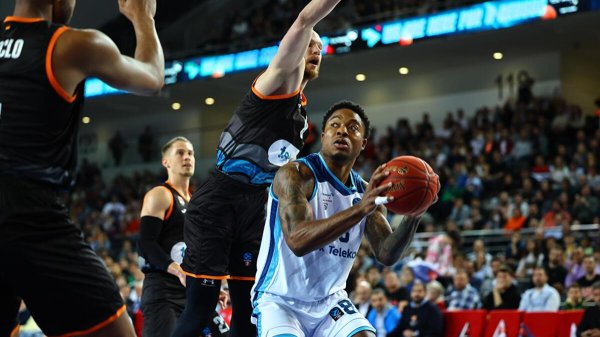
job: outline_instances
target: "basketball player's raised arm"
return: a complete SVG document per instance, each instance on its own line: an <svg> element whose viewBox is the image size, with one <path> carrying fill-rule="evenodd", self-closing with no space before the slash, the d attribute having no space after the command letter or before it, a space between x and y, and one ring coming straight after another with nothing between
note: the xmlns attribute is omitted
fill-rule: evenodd
<svg viewBox="0 0 600 337"><path fill-rule="evenodd" d="M143 258L153 265L178 277L181 283L185 286L185 276L180 266L175 262L171 258L160 246L158 242L163 225L165 214L171 205L171 195L167 188L159 186L149 191L145 196L140 216L141 218L140 228L139 249Z"/></svg>
<svg viewBox="0 0 600 337"><path fill-rule="evenodd" d="M366 216L376 209L375 198L384 192L392 185L377 186L387 175L382 165L375 171L371 180L371 188L366 190L360 203L357 204L326 219L314 220L313 212L308 201L312 193L315 183L313 174L306 166L296 163L291 163L282 167L276 175L273 185L274 192L279 199L279 213L282 232L289 248L296 256L302 256L326 245L337 239L351 228L356 225Z"/></svg>
<svg viewBox="0 0 600 337"><path fill-rule="evenodd" d="M156 10L156 0L119 0L120 11L132 22L135 32L137 45L134 58L122 55L113 41L103 33L96 30L68 30L58 39L53 58L53 66L59 83L69 92L73 92L78 84L87 77L98 77L113 87L138 94L155 94L160 91L164 83L164 57L161 45L155 28L154 17Z"/></svg>
<svg viewBox="0 0 600 337"><path fill-rule="evenodd" d="M385 206L381 205L371 214L367 217L365 229L365 234L376 258L379 262L385 265L392 265L401 258L404 253L409 246L419 225L421 216L405 216L395 231L392 230L386 218L387 212Z"/></svg>
<svg viewBox="0 0 600 337"><path fill-rule="evenodd" d="M283 38L280 44L277 52L267 69L257 80L254 87L263 95L289 94L299 89L303 78L307 48L310 48L309 43L312 43L311 38L314 33L313 29L315 25L330 13L341 0L312 0L305 6L296 19ZM317 46L320 54L323 45Z"/></svg>

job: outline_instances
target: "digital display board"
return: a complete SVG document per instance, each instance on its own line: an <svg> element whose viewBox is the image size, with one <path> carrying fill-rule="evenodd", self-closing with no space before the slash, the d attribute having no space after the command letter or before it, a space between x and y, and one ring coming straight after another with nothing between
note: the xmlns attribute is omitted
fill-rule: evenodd
<svg viewBox="0 0 600 337"><path fill-rule="evenodd" d="M324 54L342 54L354 51L380 47L393 44L410 45L416 40L479 31L499 29L516 26L531 21L543 19L553 19L559 16L585 11L600 9L600 0L500 0L481 3L462 8L449 10L427 15L397 20L350 29L343 33L336 35L322 36ZM278 45L257 49L221 55L205 56L167 62L165 72L165 85L211 77L218 78L230 73L267 67L277 51ZM86 80L85 97L91 97L123 93L94 78Z"/></svg>

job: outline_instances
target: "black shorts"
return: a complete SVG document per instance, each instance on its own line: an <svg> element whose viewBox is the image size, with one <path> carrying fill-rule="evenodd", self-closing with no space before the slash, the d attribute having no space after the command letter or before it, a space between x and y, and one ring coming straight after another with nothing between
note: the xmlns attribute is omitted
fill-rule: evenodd
<svg viewBox="0 0 600 337"><path fill-rule="evenodd" d="M184 237L187 247L183 261L182 267L188 276L202 278L224 279L228 277L235 280L254 280L256 271L256 264L265 221L265 210L267 199L267 188L250 185L235 180L223 173L216 170L193 195L186 212L184 230Z"/></svg>
<svg viewBox="0 0 600 337"><path fill-rule="evenodd" d="M58 192L52 187L32 181L19 178L0 176L0 315L0 336L7 336L15 326L19 303L22 298L36 322L46 335L56 336L76 332L89 332L97 330L120 316L126 310L117 286L103 263L83 240L81 232L70 219L65 205L61 203Z"/></svg>
<svg viewBox="0 0 600 337"><path fill-rule="evenodd" d="M146 274L144 281L141 302L141 308L143 315L143 324L142 337L170 337L174 330L177 320L181 314L185 306L186 296L186 290L181 284L178 278L170 274L159 272L152 272ZM212 315L211 319L207 328L203 329L200 337L210 336L215 337L229 336L229 328L221 316L215 311Z"/></svg>
<svg viewBox="0 0 600 337"><path fill-rule="evenodd" d="M169 274L158 272L152 272L146 274L144 281L141 302L141 308L144 319L142 337L167 337L171 336L178 318L184 309L186 296L186 290L181 284L178 278Z"/></svg>

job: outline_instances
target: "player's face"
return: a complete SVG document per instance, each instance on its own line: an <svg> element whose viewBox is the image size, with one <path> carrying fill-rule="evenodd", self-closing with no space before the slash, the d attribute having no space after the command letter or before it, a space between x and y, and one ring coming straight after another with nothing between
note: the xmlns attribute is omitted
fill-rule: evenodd
<svg viewBox="0 0 600 337"><path fill-rule="evenodd" d="M54 23L63 24L67 24L70 22L75 6L76 0L53 0L53 17L52 19Z"/></svg>
<svg viewBox="0 0 600 337"><path fill-rule="evenodd" d="M306 52L305 59L305 64L304 79L311 80L318 78L322 58L321 53L323 45L321 40L318 34L313 30L310 43Z"/></svg>
<svg viewBox="0 0 600 337"><path fill-rule="evenodd" d="M190 177L194 174L195 162L193 146L190 143L182 141L174 142L163 159L163 165L166 167L170 174L175 174Z"/></svg>
<svg viewBox="0 0 600 337"><path fill-rule="evenodd" d="M362 120L359 115L352 110L344 108L334 112L328 119L321 137L322 149L323 154L337 160L346 161L355 160L366 145L367 140L364 137L365 129Z"/></svg>

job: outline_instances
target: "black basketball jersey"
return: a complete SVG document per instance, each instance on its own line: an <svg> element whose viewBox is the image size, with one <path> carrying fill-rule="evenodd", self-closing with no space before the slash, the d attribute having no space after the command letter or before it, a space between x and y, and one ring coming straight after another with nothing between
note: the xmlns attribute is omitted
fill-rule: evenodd
<svg viewBox="0 0 600 337"><path fill-rule="evenodd" d="M166 212L164 217L162 229L159 236L158 243L162 250L174 261L181 264L186 247L184 243L183 235L184 217L189 202L172 186L167 181L161 185L168 189L171 193L171 203L169 208ZM162 271L161 269L156 267L145 261L142 267L143 272Z"/></svg>
<svg viewBox="0 0 600 337"><path fill-rule="evenodd" d="M217 168L238 180L255 185L269 185L272 181L278 168L295 159L304 145L304 136L308 129L307 114L304 108L305 102L304 96L298 91L288 95L264 96L257 92L253 86L234 113L229 123L221 135L217 152Z"/></svg>
<svg viewBox="0 0 600 337"><path fill-rule="evenodd" d="M71 95L64 90L56 80L52 69L52 55L56 41L61 34L69 28L64 26L52 24L41 19L6 17L0 28L0 174L25 177L59 186L69 185L73 181L76 162L76 145L79 116L83 99L83 84L79 87L76 95Z"/></svg>

